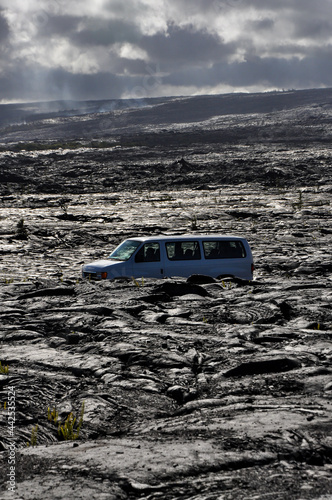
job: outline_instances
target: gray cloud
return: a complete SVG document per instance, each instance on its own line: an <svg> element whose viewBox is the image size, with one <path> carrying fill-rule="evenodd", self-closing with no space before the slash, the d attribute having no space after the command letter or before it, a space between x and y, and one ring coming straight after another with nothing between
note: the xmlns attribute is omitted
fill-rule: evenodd
<svg viewBox="0 0 332 500"><path fill-rule="evenodd" d="M154 61L161 61L161 64L168 69L173 68L177 68L179 64L186 66L201 64L205 65L213 61L219 60L234 52L235 47L231 44L226 44L217 36L206 31L198 30L191 25L184 27L178 27L173 24L170 24L166 33L158 33L152 36L144 37L138 42L140 47L146 50L150 58Z"/></svg>
<svg viewBox="0 0 332 500"><path fill-rule="evenodd" d="M93 97L101 99L112 95L116 98L120 98L122 94L125 81L115 75L108 73L101 73L89 75L83 74L73 74L60 68L52 69L48 70L40 66L28 67L22 65L4 76L0 76L1 98L11 100L13 95L19 96L19 100L31 101L38 100L72 99L74 95L77 100L85 100Z"/></svg>
<svg viewBox="0 0 332 500"><path fill-rule="evenodd" d="M291 59L271 58L260 58L256 57L249 60L238 63L228 63L226 62L217 64L203 72L197 69L187 72L180 71L169 76L165 79L165 83L172 86L186 86L189 78L199 86L204 87L212 87L222 84L237 88L245 86L251 87L256 85L261 86L280 88L304 88L303 83L304 81L308 87L325 86L332 86L332 69L328 62L331 57L328 52L319 56L313 54L309 57L303 59L295 58Z"/></svg>
<svg viewBox="0 0 332 500"><path fill-rule="evenodd" d="M78 46L93 45L109 46L115 43L128 42L133 43L137 41L141 35L139 29L134 24L121 19L106 20L104 19L95 19L87 16L55 15L49 15L45 21L38 26L38 32L41 37L48 37L55 35L61 37L67 38L73 43Z"/></svg>
<svg viewBox="0 0 332 500"><path fill-rule="evenodd" d="M77 31L79 25L82 21L82 18L78 16L64 15L49 15L44 21L37 26L40 36L49 37L53 35L64 36L70 36Z"/></svg>
<svg viewBox="0 0 332 500"><path fill-rule="evenodd" d="M5 41L8 37L10 32L8 23L6 19L3 15L0 9L0 42L1 42Z"/></svg>
<svg viewBox="0 0 332 500"><path fill-rule="evenodd" d="M312 0L301 0L301 3L299 4L298 0L280 0L276 1L270 0L225 0L229 3L234 2L239 8L240 4L244 8L252 9L253 8L259 11L265 10L281 12L285 12L289 13L291 11L298 13L306 12L312 14L317 14L317 10L322 12L327 10L330 11L331 7L330 0L320 0L315 4L313 4ZM223 4L226 2L223 0L215 0L219 3Z"/></svg>
<svg viewBox="0 0 332 500"><path fill-rule="evenodd" d="M306 38L308 37L314 39L325 39L332 35L332 22L328 19L321 19L309 18L305 17L300 24L295 25L294 33L295 37L300 38Z"/></svg>
<svg viewBox="0 0 332 500"><path fill-rule="evenodd" d="M271 19L272 18L265 17L265 18L254 20L248 21L247 26L247 30L249 30L249 32L253 30L261 31L270 30L274 28L275 24L275 20Z"/></svg>
<svg viewBox="0 0 332 500"><path fill-rule="evenodd" d="M72 38L73 42L78 45L95 45L108 46L113 44L126 42L131 43L135 43L140 39L141 35L138 29L135 25L119 19L115 20L106 21L86 21L86 26L78 31L76 31Z"/></svg>
<svg viewBox="0 0 332 500"><path fill-rule="evenodd" d="M332 0L321 0L313 6L312 0L280 0L276 2L263 0L153 0L111 0L95 3L84 0L48 0L42 1L2 0L3 8L0 13L0 100L75 99L99 99L135 96L209 92L269 90L279 88L298 88L332 86L332 69L330 64L332 53Z"/></svg>

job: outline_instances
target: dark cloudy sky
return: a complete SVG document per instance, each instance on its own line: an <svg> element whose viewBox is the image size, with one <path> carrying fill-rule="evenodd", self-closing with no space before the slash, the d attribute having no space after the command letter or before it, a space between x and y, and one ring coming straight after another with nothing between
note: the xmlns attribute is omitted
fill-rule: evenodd
<svg viewBox="0 0 332 500"><path fill-rule="evenodd" d="M66 99L80 99L135 98L148 96L185 95L297 88L332 87L332 0L47 0L0 0L0 102Z"/></svg>

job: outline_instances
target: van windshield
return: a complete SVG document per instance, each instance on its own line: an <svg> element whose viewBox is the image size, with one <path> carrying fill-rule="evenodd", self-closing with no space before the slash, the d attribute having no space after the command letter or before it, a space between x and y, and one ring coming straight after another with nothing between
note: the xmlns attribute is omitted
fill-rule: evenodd
<svg viewBox="0 0 332 500"><path fill-rule="evenodd" d="M109 259L115 260L124 261L128 260L133 254L137 248L141 245L141 241L131 240L126 240L117 247L111 254L108 258Z"/></svg>

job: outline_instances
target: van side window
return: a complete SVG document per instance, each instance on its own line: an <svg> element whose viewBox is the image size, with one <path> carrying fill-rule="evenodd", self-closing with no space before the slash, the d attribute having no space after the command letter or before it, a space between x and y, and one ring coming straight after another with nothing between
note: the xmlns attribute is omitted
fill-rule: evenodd
<svg viewBox="0 0 332 500"><path fill-rule="evenodd" d="M246 256L245 249L241 241L203 241L203 245L204 253L206 259L222 259L245 258Z"/></svg>
<svg viewBox="0 0 332 500"><path fill-rule="evenodd" d="M135 257L135 262L139 263L140 262L155 262L160 261L160 248L159 243L154 242L150 243L151 242L144 244L142 248L138 251Z"/></svg>
<svg viewBox="0 0 332 500"><path fill-rule="evenodd" d="M197 260L201 259L201 254L199 245L198 241L177 241L175 242L170 242L166 243L166 249L167 255L169 260L173 261L184 260Z"/></svg>

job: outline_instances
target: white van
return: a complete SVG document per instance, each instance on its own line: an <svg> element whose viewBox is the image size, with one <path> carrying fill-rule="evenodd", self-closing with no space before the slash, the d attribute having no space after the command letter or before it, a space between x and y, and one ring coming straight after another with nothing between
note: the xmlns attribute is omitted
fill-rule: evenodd
<svg viewBox="0 0 332 500"><path fill-rule="evenodd" d="M234 236L218 235L185 235L183 236L168 236L134 237L123 241L106 259L93 262L83 266L82 272L83 278L98 279L112 279L120 277L136 278L147 277L155 278L172 277L188 277L194 274L201 274L211 276L215 278L230 276L252 281L254 267L251 249L246 239Z"/></svg>

